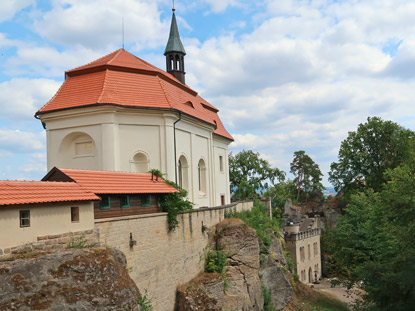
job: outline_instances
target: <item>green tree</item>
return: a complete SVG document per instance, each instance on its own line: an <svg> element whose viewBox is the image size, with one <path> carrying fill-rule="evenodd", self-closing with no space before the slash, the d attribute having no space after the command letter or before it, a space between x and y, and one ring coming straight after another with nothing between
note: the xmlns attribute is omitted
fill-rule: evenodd
<svg viewBox="0 0 415 311"><path fill-rule="evenodd" d="M272 168L268 161L260 157L259 153L256 153L251 150L244 150L235 155L230 152L229 159L230 181L231 192L234 199L240 199L253 198L257 197L259 191L264 191L274 184L276 181L283 180L285 176L284 172L276 168Z"/></svg>
<svg viewBox="0 0 415 311"><path fill-rule="evenodd" d="M367 310L385 311L390 310L407 311L412 310L415 303L415 174L415 160L413 156L395 169L388 169L383 177L386 182L378 193L370 189L351 195L348 206L340 220L337 228L328 235L328 250L334 257L336 266L353 282L363 280L366 293Z"/></svg>
<svg viewBox="0 0 415 311"><path fill-rule="evenodd" d="M305 194L306 200L311 192L318 191L322 191L323 187L321 180L323 175L320 170L318 165L303 150L294 152L294 158L290 165L290 171L295 177L294 181L297 186L297 202L299 202L301 190Z"/></svg>
<svg viewBox="0 0 415 311"><path fill-rule="evenodd" d="M408 158L411 143L414 138L414 132L403 127L391 121L385 121L377 117L368 117L367 123L359 124L358 129L353 132L349 132L348 136L341 144L338 156L338 162L332 162L329 174L329 180L334 186L337 191L343 188L346 192L353 189L361 189L366 186L377 191L381 190L382 186L385 181L383 173L388 169L392 169L400 165L404 160Z"/></svg>
<svg viewBox="0 0 415 311"><path fill-rule="evenodd" d="M280 219L284 212L284 207L287 199L292 199L290 200L295 201L296 186L293 180L288 180L286 181L281 181L275 184L267 190L263 195L267 197L271 197L272 207L273 213L273 217Z"/></svg>

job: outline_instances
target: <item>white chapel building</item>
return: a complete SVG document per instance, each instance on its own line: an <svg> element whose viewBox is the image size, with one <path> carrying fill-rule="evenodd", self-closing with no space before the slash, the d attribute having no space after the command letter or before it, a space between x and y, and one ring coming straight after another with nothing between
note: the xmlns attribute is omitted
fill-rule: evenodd
<svg viewBox="0 0 415 311"><path fill-rule="evenodd" d="M92 62L65 72L65 81L52 99L39 110L35 116L40 119L47 132L47 167L49 171L54 167L112 171L146 172L152 169L160 169L168 179L174 181L188 191L188 198L198 207L223 205L230 202L228 158L228 145L234 140L224 127L218 115L218 110L201 97L185 83L184 57L186 53L179 36L174 10L173 12L170 34L165 51L167 72L148 63L123 49L118 50Z"/></svg>

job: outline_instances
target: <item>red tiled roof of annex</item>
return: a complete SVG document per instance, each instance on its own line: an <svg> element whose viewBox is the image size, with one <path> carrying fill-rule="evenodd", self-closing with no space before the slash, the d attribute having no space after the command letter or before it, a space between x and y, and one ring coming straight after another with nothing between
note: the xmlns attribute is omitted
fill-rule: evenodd
<svg viewBox="0 0 415 311"><path fill-rule="evenodd" d="M115 105L124 107L137 108L170 109L177 110L208 123L217 127L214 133L228 139L234 140L224 127L217 113L218 109L199 96L195 91L179 81L172 75L148 63L123 49L120 49L112 53L85 65L66 71L67 77L55 96L36 113L37 115L59 110L98 105Z"/></svg>
<svg viewBox="0 0 415 311"><path fill-rule="evenodd" d="M126 172L104 171L56 168L86 190L98 194L157 194L179 192L177 189L166 183L163 179L159 178L156 181L156 176L152 177L152 173L136 173Z"/></svg>
<svg viewBox="0 0 415 311"><path fill-rule="evenodd" d="M66 202L64 201L81 201L100 200L96 195L81 188L80 186L73 182L54 182L32 181L4 181L0 181L0 205L32 204L37 203Z"/></svg>

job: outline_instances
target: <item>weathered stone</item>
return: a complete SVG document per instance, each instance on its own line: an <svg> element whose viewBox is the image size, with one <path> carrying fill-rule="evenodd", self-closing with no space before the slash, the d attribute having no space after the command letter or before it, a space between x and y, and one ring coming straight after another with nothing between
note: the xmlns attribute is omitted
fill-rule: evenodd
<svg viewBox="0 0 415 311"><path fill-rule="evenodd" d="M37 250L42 249L45 247L45 243L33 243L32 246L32 248Z"/></svg>
<svg viewBox="0 0 415 311"><path fill-rule="evenodd" d="M48 239L48 236L40 236L38 237L37 238L38 241L43 241Z"/></svg>
<svg viewBox="0 0 415 311"><path fill-rule="evenodd" d="M281 309L286 306L291 299L294 293L293 289L289 280L283 271L287 268L281 266L271 255L267 255L265 261L263 265L264 267L261 271L261 279L265 287L270 291L271 295L271 300L277 310Z"/></svg>
<svg viewBox="0 0 415 311"><path fill-rule="evenodd" d="M50 240L51 239L57 239L62 237L62 234L59 234L55 235L48 235L48 239Z"/></svg>
<svg viewBox="0 0 415 311"><path fill-rule="evenodd" d="M178 288L176 306L175 310L184 311L191 311L195 310L206 311L219 311L223 309L224 281L221 275L216 273L203 273L190 282Z"/></svg>
<svg viewBox="0 0 415 311"><path fill-rule="evenodd" d="M73 310L138 310L137 299L140 295L136 286L129 276L124 265L120 264L122 253L118 251L114 252L110 249L102 248L94 249L74 249L54 252L50 254L45 254L37 258L23 259L0 263L0 310L52 310L56 311Z"/></svg>
<svg viewBox="0 0 415 311"><path fill-rule="evenodd" d="M5 248L4 250L4 254L10 254L11 253L11 249L9 248Z"/></svg>
<svg viewBox="0 0 415 311"><path fill-rule="evenodd" d="M70 239L69 237L66 237L58 239L58 243L61 244L65 244L69 243Z"/></svg>
<svg viewBox="0 0 415 311"><path fill-rule="evenodd" d="M219 274L213 274L209 280L208 274L203 274L182 287L178 292L177 310L182 311L191 311L199 310L203 311L226 310L251 311L259 311L263 309L263 301L262 288L259 276L259 248L258 237L255 231L247 226L244 222L238 219L226 219L209 230L209 239L211 248L223 251L228 257L226 269L226 277L224 281Z"/></svg>
<svg viewBox="0 0 415 311"><path fill-rule="evenodd" d="M272 241L270 246L268 250L268 252L272 259L274 260L282 266L284 266L288 268L287 263L283 250L281 243L275 236L272 236L271 239Z"/></svg>
<svg viewBox="0 0 415 311"><path fill-rule="evenodd" d="M4 250L0 249L0 256L3 255L3 251Z"/></svg>

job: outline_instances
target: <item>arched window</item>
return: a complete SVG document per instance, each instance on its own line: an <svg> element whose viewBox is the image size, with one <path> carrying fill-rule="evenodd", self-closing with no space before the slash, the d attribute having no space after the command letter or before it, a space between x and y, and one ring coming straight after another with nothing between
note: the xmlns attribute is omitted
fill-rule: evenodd
<svg viewBox="0 0 415 311"><path fill-rule="evenodd" d="M183 155L181 156L180 157L178 163L178 185L184 189L188 190L188 162L185 156Z"/></svg>
<svg viewBox="0 0 415 311"><path fill-rule="evenodd" d="M173 57L170 57L170 70L174 70L174 62Z"/></svg>
<svg viewBox="0 0 415 311"><path fill-rule="evenodd" d="M131 171L135 172L144 173L149 171L149 160L147 156L147 155L142 152L139 152L134 155L132 160L130 161Z"/></svg>
<svg viewBox="0 0 415 311"><path fill-rule="evenodd" d="M176 56L176 70L181 70L180 62L180 58L177 54Z"/></svg>
<svg viewBox="0 0 415 311"><path fill-rule="evenodd" d="M200 159L198 165L198 178L199 190L199 194L204 195L208 194L207 193L206 188L206 167L205 163L203 159Z"/></svg>

